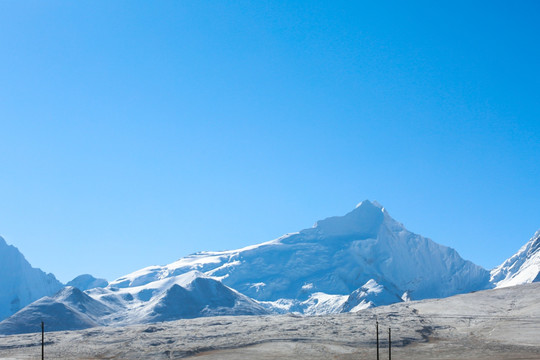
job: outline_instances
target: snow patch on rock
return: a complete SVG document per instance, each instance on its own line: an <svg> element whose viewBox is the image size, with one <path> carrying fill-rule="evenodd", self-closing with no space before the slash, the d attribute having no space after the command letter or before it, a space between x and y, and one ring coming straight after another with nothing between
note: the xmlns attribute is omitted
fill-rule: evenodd
<svg viewBox="0 0 540 360"><path fill-rule="evenodd" d="M519 249L519 251L500 265L491 271L491 280L490 280L494 287L499 288L518 285L540 281L540 231L539 229L528 242Z"/></svg>
<svg viewBox="0 0 540 360"><path fill-rule="evenodd" d="M392 304L402 301L402 298L382 285L377 283L375 280L371 279L361 287L350 294L343 305L342 312L355 312L372 307Z"/></svg>

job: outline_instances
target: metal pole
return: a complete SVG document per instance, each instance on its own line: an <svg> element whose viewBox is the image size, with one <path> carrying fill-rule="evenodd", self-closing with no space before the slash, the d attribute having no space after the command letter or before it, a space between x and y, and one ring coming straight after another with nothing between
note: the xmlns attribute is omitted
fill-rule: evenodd
<svg viewBox="0 0 540 360"><path fill-rule="evenodd" d="M45 322L41 321L41 326L42 338L41 355L41 359L44 360L44 323Z"/></svg>
<svg viewBox="0 0 540 360"><path fill-rule="evenodd" d="M388 340L389 342L388 341L389 347L389 360L391 360L391 328L389 328L388 331Z"/></svg>
<svg viewBox="0 0 540 360"><path fill-rule="evenodd" d="M379 360L379 324L377 320L376 323L376 341L377 351L376 349L377 356L377 360Z"/></svg>

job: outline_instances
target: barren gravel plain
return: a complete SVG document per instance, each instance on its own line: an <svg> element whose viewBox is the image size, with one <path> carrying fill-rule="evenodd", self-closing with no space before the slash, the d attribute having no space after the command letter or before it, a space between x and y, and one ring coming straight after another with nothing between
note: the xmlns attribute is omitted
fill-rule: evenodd
<svg viewBox="0 0 540 360"><path fill-rule="evenodd" d="M168 322L121 327L102 327L78 331L45 333L45 359L195 359L199 360L234 359L376 359L376 342L375 322L379 321L380 351L381 359L388 359L388 328L391 328L392 344L392 359L540 359L540 283L466 294L443 299L403 303L366 310L356 313L316 316L283 315L198 318ZM41 359L41 333L0 337L0 359Z"/></svg>

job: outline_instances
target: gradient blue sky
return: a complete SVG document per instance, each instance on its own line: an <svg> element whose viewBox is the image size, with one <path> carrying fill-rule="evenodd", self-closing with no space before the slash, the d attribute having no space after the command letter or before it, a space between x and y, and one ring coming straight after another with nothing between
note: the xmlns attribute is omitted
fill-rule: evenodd
<svg viewBox="0 0 540 360"><path fill-rule="evenodd" d="M316 220L350 211L363 199L377 200L407 228L457 250L463 257L490 269L511 255L540 228L540 2L532 1L463 1L441 2L317 1L0 1L0 234L21 250L32 264L66 281L83 272L111 279L148 265L168 263L195 251L231 249L269 240L313 225Z"/></svg>

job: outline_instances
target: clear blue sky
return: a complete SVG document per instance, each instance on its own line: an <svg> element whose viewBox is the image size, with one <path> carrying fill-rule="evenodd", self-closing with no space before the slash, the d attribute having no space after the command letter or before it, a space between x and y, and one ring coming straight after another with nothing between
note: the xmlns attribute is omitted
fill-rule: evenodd
<svg viewBox="0 0 540 360"><path fill-rule="evenodd" d="M454 1L450 2L328 1L19 1L0 1L0 235L20 249L32 264L66 281L83 272L110 279L152 264L166 264L195 251L230 249L264 241L311 226L319 219L348 212L363 199L376 200L409 229L455 249L465 258L490 269L511 255L540 228L540 3L536 1Z"/></svg>

